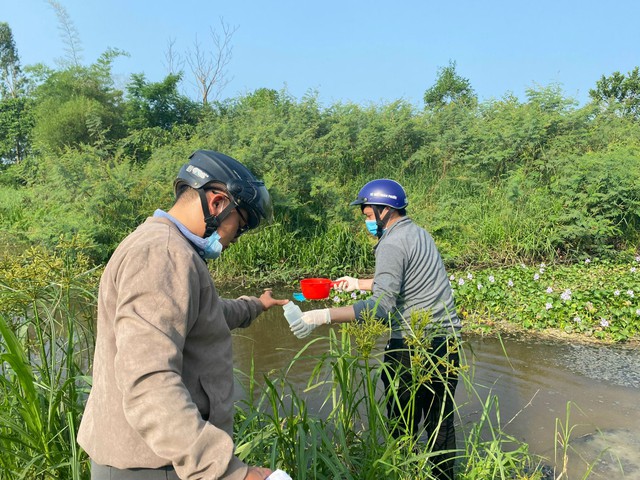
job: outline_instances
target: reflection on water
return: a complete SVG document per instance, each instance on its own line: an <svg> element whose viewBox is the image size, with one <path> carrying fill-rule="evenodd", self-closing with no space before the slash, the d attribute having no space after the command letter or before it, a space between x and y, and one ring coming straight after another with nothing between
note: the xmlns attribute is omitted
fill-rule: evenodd
<svg viewBox="0 0 640 480"><path fill-rule="evenodd" d="M482 402L490 395L496 395L499 401L500 423L505 433L529 444L531 452L544 456L548 463L562 467L562 449L553 439L569 437L570 447L568 469L569 478L582 478L590 463L596 465L590 478L619 478L640 479L640 354L637 350L602 346L573 345L557 342L509 337L502 340L467 336L464 351L476 393L467 391L461 381L455 398L460 406L460 430L468 429L478 419ZM327 349L327 329L336 327L320 327L308 338L300 341L291 334L281 308L275 307L258 318L250 328L236 331L234 338L235 367L246 373L254 368L256 378L288 367L297 352L312 339L318 339L287 374L287 380L302 392L317 361L309 356L320 356ZM318 303L301 303L302 309L319 308ZM312 396L309 400L309 409L317 404ZM383 346L385 339L381 339L379 347Z"/></svg>

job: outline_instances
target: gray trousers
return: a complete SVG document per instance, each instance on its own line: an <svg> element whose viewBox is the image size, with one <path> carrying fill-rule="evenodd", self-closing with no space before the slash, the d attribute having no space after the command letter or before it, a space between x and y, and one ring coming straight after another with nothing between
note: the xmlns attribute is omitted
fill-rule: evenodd
<svg viewBox="0 0 640 480"><path fill-rule="evenodd" d="M173 467L169 466L156 469L139 468L127 469L120 469L113 467L101 465L91 461L91 480L180 480Z"/></svg>

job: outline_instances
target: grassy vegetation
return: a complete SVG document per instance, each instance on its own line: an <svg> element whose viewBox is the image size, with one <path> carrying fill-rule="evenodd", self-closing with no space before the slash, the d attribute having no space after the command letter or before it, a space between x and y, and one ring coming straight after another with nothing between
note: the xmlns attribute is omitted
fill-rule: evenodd
<svg viewBox="0 0 640 480"><path fill-rule="evenodd" d="M70 249L62 254L53 255L41 249L31 249L21 258L4 262L0 279L0 470L2 479L49 479L53 478L74 479L88 478L86 457L75 442L77 430L90 384L89 367L89 352L93 352L94 338L92 330L95 299L95 271L86 269L88 259L69 255Z"/></svg>
<svg viewBox="0 0 640 480"><path fill-rule="evenodd" d="M88 458L75 444L75 436L90 384L89 370L94 341L92 329L99 270L93 269L78 245L62 245L51 254L43 249L33 249L23 255L0 263L0 357L2 368L0 379L0 465L5 479L88 478ZM260 379L251 372L237 372L248 389L236 412L237 453L243 460L285 469L298 478L365 478L429 479L435 453L428 437L418 442L412 435L395 439L389 434L394 425L386 417L385 401L396 393L379 391L379 379L385 368L374 345L387 328L372 320L360 326L350 325L330 336L328 353L316 358L316 367L304 392L289 384L286 374L300 359L308 360L311 343L295 353L289 367ZM480 318L472 327L494 332L500 319L539 329L562 326L572 334L589 334L604 341L637 338L638 318L630 291L637 288L636 259L617 266L595 259L578 266L519 266L505 270L461 271L452 275L458 302L467 319ZM498 397L480 398L465 359L461 363L459 387L483 406L479 420L466 429L456 457L460 479L495 478L543 479L545 461L530 454L526 445L504 433L500 421ZM557 466L565 468L572 430L568 412L566 420L559 420ZM307 406L307 394L324 396L320 412ZM412 371L416 378L424 378L438 373L427 368ZM581 312L586 330L576 328L573 308ZM425 348L429 339L415 338L413 348ZM334 302L352 301L350 293L335 295ZM599 319L606 314L611 328L603 327ZM624 324L627 314L634 320ZM585 291L589 285L597 290Z"/></svg>

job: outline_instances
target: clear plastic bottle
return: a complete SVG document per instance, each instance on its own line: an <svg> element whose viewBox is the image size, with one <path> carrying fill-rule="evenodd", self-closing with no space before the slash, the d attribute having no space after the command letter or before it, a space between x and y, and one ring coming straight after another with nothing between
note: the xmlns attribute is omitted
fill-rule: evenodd
<svg viewBox="0 0 640 480"><path fill-rule="evenodd" d="M302 317L302 312L299 306L292 301L290 301L283 306L284 311L284 315L291 326L294 323Z"/></svg>
<svg viewBox="0 0 640 480"><path fill-rule="evenodd" d="M285 472L279 469L275 471L272 474L267 477L267 480L292 480L292 478Z"/></svg>

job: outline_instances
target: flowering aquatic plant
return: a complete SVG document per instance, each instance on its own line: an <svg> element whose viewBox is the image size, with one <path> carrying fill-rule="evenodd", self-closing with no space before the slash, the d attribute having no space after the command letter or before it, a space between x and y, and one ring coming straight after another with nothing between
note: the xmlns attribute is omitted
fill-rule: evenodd
<svg viewBox="0 0 640 480"><path fill-rule="evenodd" d="M490 269L473 272L474 282L468 282L469 272L454 272L449 279L455 296L456 306L468 329L487 330L497 322L504 321L517 324L527 329L560 329L568 333L592 336L600 339L619 342L640 337L640 297L634 294L640 289L640 273L633 266L640 262L640 256L630 263L613 264L593 258L576 265L542 265L529 267L523 264L516 268Z"/></svg>

